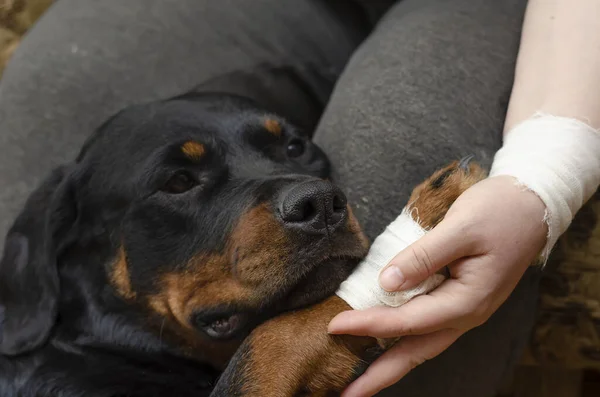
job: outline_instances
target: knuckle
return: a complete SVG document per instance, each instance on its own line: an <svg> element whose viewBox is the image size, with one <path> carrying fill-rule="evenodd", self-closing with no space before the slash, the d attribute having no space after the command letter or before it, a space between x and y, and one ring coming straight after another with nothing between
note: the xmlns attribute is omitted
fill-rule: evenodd
<svg viewBox="0 0 600 397"><path fill-rule="evenodd" d="M490 315L490 306L487 301L483 301L476 304L471 312L470 316L471 320L470 323L473 328L481 325L485 323L489 319Z"/></svg>
<svg viewBox="0 0 600 397"><path fill-rule="evenodd" d="M482 232L477 221L471 217L464 219L456 225L456 229L455 233L462 237L463 244L466 250L473 250L478 243L483 239Z"/></svg>
<svg viewBox="0 0 600 397"><path fill-rule="evenodd" d="M426 249L419 244L414 244L411 246L412 260L411 265L413 269L417 274L421 274L425 276L429 276L433 274L435 270L434 264L431 258Z"/></svg>
<svg viewBox="0 0 600 397"><path fill-rule="evenodd" d="M473 300L468 303L463 305L457 312L455 325L459 328L465 330L471 329L483 324L489 317L487 308L487 304L474 300Z"/></svg>
<svg viewBox="0 0 600 397"><path fill-rule="evenodd" d="M491 315L490 316L489 312L485 312L487 313L481 314L477 317L476 326L480 326L487 322L489 319Z"/></svg>
<svg viewBox="0 0 600 397"><path fill-rule="evenodd" d="M417 356L415 357L411 357L408 362L408 366L411 372L413 370L427 361L427 358L421 356Z"/></svg>
<svg viewBox="0 0 600 397"><path fill-rule="evenodd" d="M413 335L417 334L416 329L411 325L407 325L401 330L403 336L404 335Z"/></svg>
<svg viewBox="0 0 600 397"><path fill-rule="evenodd" d="M410 324L403 324L401 325L396 325L396 327L392 330L391 330L390 334L394 333L398 336L403 336L414 335L416 332L414 326Z"/></svg>
<svg viewBox="0 0 600 397"><path fill-rule="evenodd" d="M382 337L397 337L402 336L413 335L415 331L414 324L407 320L394 315L390 315L383 318L379 317L373 321L372 325L372 329L377 331L376 334Z"/></svg>

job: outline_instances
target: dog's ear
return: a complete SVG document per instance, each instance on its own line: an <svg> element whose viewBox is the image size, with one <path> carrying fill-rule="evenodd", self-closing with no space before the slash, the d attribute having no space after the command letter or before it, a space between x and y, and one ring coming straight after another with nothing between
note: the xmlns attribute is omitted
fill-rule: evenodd
<svg viewBox="0 0 600 397"><path fill-rule="evenodd" d="M13 355L24 353L38 347L45 342L55 322L60 289L57 265L57 256L64 246L77 217L77 211L68 167L62 167L55 170L29 198L7 235L4 248L4 254L0 262L0 354Z"/></svg>

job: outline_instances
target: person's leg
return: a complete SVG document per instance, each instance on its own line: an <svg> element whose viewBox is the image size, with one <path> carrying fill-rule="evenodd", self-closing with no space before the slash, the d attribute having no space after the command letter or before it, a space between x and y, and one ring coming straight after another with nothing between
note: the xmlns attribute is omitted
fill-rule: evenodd
<svg viewBox="0 0 600 397"><path fill-rule="evenodd" d="M209 80L212 88L227 83L231 74L235 84L254 86L243 75L260 69L260 80L264 86L275 86L282 100L298 111L298 118L315 125L337 78L352 52L368 32L362 9L342 6L326 0L289 1L271 0L58 0L26 36L8 66L0 83L0 235L4 233L16 212L37 181L53 167L72 158L86 137L111 114L134 102L142 102L179 95Z"/></svg>
<svg viewBox="0 0 600 397"><path fill-rule="evenodd" d="M526 0L404 0L389 11L370 36L354 54L339 81L314 137L333 161L335 179L345 189L358 217L370 238L374 238L402 209L412 189L440 166L469 154L475 155L475 160L488 166L501 143L501 134L517 51ZM491 397L506 373L514 363L527 340L533 322L537 296L537 275L533 272L527 275L506 304L484 325L466 334L445 353L419 367L383 395L414 397Z"/></svg>

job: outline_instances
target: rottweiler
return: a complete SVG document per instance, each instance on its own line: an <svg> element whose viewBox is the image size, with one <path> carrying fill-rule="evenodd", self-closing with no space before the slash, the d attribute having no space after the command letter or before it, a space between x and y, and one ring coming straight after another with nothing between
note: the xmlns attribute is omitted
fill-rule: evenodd
<svg viewBox="0 0 600 397"><path fill-rule="evenodd" d="M348 306L333 294L368 251L368 243L341 190L329 180L329 163L324 153L311 141L307 132L250 99L232 94L204 92L129 107L109 119L89 138L75 160L54 170L30 196L6 237L0 268L0 396L118 397L241 395L266 396L325 395L338 392L364 368L364 362L385 343L368 338L327 336L326 322ZM416 188L411 199L419 209L423 226L434 226L457 196L480 177L476 164L453 163Z"/></svg>

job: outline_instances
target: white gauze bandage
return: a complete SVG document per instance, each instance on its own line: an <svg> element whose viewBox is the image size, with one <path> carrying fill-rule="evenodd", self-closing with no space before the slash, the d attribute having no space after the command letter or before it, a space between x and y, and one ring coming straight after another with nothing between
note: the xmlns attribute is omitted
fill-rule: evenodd
<svg viewBox="0 0 600 397"><path fill-rule="evenodd" d="M388 225L384 232L375 239L367 255L350 276L340 286L336 294L354 309L361 310L378 306L385 306L398 307L419 295L425 294L432 290L444 281L445 277L440 274L435 274L414 288L398 292L388 292L379 286L379 275L382 269L402 250L423 236L426 232L411 216L410 211L405 208L397 219Z"/></svg>
<svg viewBox="0 0 600 397"><path fill-rule="evenodd" d="M550 252L558 239L567 229L576 213L594 193L600 184L600 133L585 123L575 119L553 116L539 113L515 127L505 138L503 146L495 156L489 177L507 175L515 178L518 184L534 192L544 203L547 210L543 221L548 224L548 235L546 245L541 253L541 259L545 262Z"/></svg>

